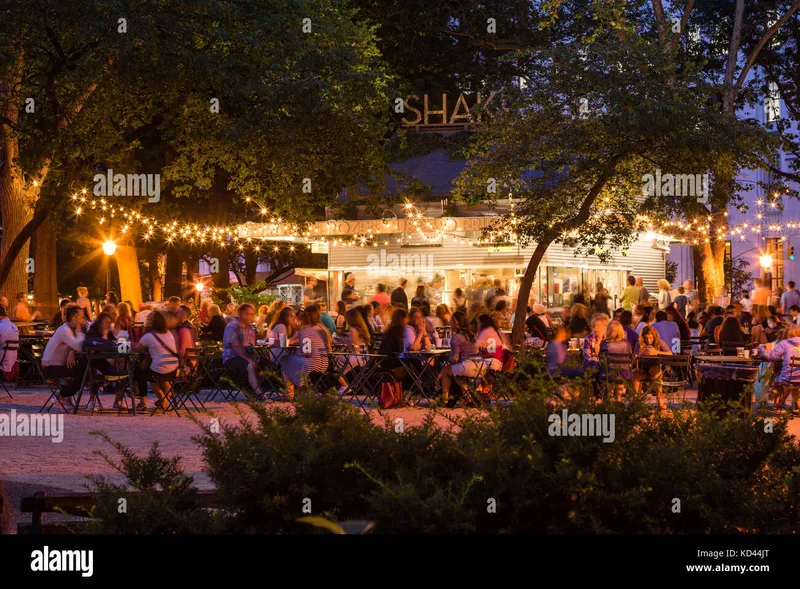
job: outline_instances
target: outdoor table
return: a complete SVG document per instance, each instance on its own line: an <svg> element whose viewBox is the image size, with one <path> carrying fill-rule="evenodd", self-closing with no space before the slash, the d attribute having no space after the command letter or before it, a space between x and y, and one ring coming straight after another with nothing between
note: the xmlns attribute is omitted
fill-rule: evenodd
<svg viewBox="0 0 800 589"><path fill-rule="evenodd" d="M759 366L753 365L752 359L747 359L732 357L735 361L727 362L716 362L720 358L732 358L730 357L714 357L714 362L700 362L694 366L698 377L698 391L697 402L699 409L708 400L713 397L719 397L722 402L738 401L748 409L752 408L752 395L748 388L755 384L759 371ZM761 361L756 359L757 364Z"/></svg>
<svg viewBox="0 0 800 589"><path fill-rule="evenodd" d="M131 401L131 409L134 416L136 415L135 385L134 374L134 369L136 364L143 355L134 351L126 352L117 351L93 351L91 355L84 352L78 353L88 357L82 381L78 391L73 413L77 414L85 386L91 381L92 360L123 360L127 371L127 378Z"/></svg>
<svg viewBox="0 0 800 589"><path fill-rule="evenodd" d="M359 395L364 396L365 400L369 398L377 398L380 393L379 389L373 389L379 384L372 379L380 367L382 360L387 356L378 354L350 352L332 352L330 356L332 361L329 363L331 374L336 378L343 376L347 382L346 389L339 395L341 399L348 394L356 398L359 405L363 410L363 402L359 399ZM355 355L366 359L365 363L358 368L346 373L354 375L351 380L347 380L344 370L351 355Z"/></svg>
<svg viewBox="0 0 800 589"><path fill-rule="evenodd" d="M437 363L437 359L441 362L446 362L451 350L445 349L432 349L430 350L409 351L397 355L401 365L405 368L412 380L412 389L416 389L419 394L424 398L429 397L428 392L433 388L431 383L425 380L429 380Z"/></svg>
<svg viewBox="0 0 800 589"><path fill-rule="evenodd" d="M745 358L729 355L724 356L722 355L697 355L693 358L698 362L702 363L723 364L729 364L733 363L740 364L757 364L763 361L763 359L752 356L749 358Z"/></svg>

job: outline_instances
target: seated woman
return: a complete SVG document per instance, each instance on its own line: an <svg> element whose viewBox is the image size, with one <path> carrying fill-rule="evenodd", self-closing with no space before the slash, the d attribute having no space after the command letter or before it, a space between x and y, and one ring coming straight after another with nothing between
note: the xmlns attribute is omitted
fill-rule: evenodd
<svg viewBox="0 0 800 589"><path fill-rule="evenodd" d="M448 407L453 407L461 395L448 398L454 377L463 377L474 378L483 373L486 367L483 358L478 354L478 350L475 344L475 337L470 331L466 313L461 311L457 311L450 317L450 325L452 336L449 363L442 371L442 386L444 398Z"/></svg>
<svg viewBox="0 0 800 589"><path fill-rule="evenodd" d="M307 384L308 380L322 377L328 369L329 363L329 357L332 347L331 335L321 322L319 308L315 305L310 305L302 312L298 313L298 329L291 341L300 347L291 354L286 355L281 358L281 363L290 399L293 395L295 387Z"/></svg>
<svg viewBox="0 0 800 589"><path fill-rule="evenodd" d="M727 348L744 347L747 342L747 338L738 320L734 317L727 317L721 325L716 335L718 344L723 348L723 352Z"/></svg>
<svg viewBox="0 0 800 589"><path fill-rule="evenodd" d="M340 333L347 329L346 317L347 307L346 303L342 299L336 303L336 308L337 316L335 320L336 329Z"/></svg>
<svg viewBox="0 0 800 589"><path fill-rule="evenodd" d="M109 314L101 312L90 326L84 341L84 350L88 351L117 352L117 343L112 328L112 318ZM117 376L126 372L117 368L112 359L98 359L92 361L91 368L93 372L111 376ZM117 410L124 410L125 408L122 404L122 391L117 389L113 408ZM97 385L92 380L90 390L92 395L97 393Z"/></svg>
<svg viewBox="0 0 800 589"><path fill-rule="evenodd" d="M342 375L340 382L339 394L343 393L347 386L347 382L343 377L349 373L355 368L365 366L367 359L363 354L368 354L371 341L371 335L364 321L362 316L357 309L349 309L346 315L347 321L350 327L348 334L348 351L353 353L350 353L345 357L339 357L339 362L343 362L342 367Z"/></svg>
<svg viewBox="0 0 800 589"><path fill-rule="evenodd" d="M147 382L150 381L153 391L158 399L154 408L164 410L168 409L167 396L168 392L165 392L161 378L170 378L176 375L180 365L178 357L177 346L174 338L168 327L167 319L163 313L159 312L151 313L152 321L152 329L142 336L135 348L137 352L146 351L151 359L149 368L136 367L134 374L138 389L139 402L136 408L139 411L146 411Z"/></svg>
<svg viewBox="0 0 800 589"><path fill-rule="evenodd" d="M775 344L768 352L763 344L758 347L759 356L769 361L782 360L782 365L780 373L775 379L773 390L776 410L780 411L791 392L793 397L793 406L792 413L796 414L798 410L798 400L795 396L800 389L800 369L792 368L792 359L800 357L800 326L792 325L786 331L786 338Z"/></svg>
<svg viewBox="0 0 800 589"><path fill-rule="evenodd" d="M287 343L294 337L297 328L296 313L292 307L284 307L279 313L274 323L270 325L269 330L274 341L273 345L280 346L280 336L285 334L285 339Z"/></svg>
<svg viewBox="0 0 800 589"><path fill-rule="evenodd" d="M405 350L405 332L408 322L408 312L404 309L398 308L391 314L391 319L380 345L378 354L385 356L381 361L381 371L392 374L396 379L401 381L405 379L407 375L398 358Z"/></svg>
<svg viewBox="0 0 800 589"><path fill-rule="evenodd" d="M200 328L200 339L209 341L222 342L224 335L225 328L227 324L222 314L219 305L212 304L207 307L207 312L209 319L208 324Z"/></svg>
<svg viewBox="0 0 800 589"><path fill-rule="evenodd" d="M506 301L501 298L496 304L491 316L496 325L501 329L511 329L511 318L512 314Z"/></svg>
<svg viewBox="0 0 800 589"><path fill-rule="evenodd" d="M381 333L384 329L384 325L380 310L380 304L377 300L364 306L370 309L366 309L368 321L371 328L372 333Z"/></svg>
<svg viewBox="0 0 800 589"><path fill-rule="evenodd" d="M609 324L609 317L604 314L596 314L591 321L591 326L592 332L584 338L582 358L582 363L584 370L591 369L600 369L599 358L602 345L605 338L607 328Z"/></svg>
<svg viewBox="0 0 800 589"><path fill-rule="evenodd" d="M408 316L408 322L404 330L404 352L426 350L432 347L430 337L427 330L427 324L419 308L413 307Z"/></svg>
<svg viewBox="0 0 800 589"><path fill-rule="evenodd" d="M484 358L489 360L488 368L495 371L501 370L503 365L504 351L503 339L496 325L489 314L484 314L478 317L478 329L475 344L478 349L482 351Z"/></svg>
<svg viewBox="0 0 800 589"><path fill-rule="evenodd" d="M646 326L642 331L640 339L634 351L638 365L634 375L634 388L638 392L643 381L658 381L662 375L658 355L673 355L668 345L660 340L658 333L652 326ZM662 388L659 383L656 389L657 402L660 409L665 409L666 405L662 399Z"/></svg>
<svg viewBox="0 0 800 589"><path fill-rule="evenodd" d="M621 323L617 321L613 321L608 324L605 338L601 344L601 354L610 354L614 356L625 356L630 357L633 352L632 348ZM620 357L608 358L608 362L607 367L610 373L609 378L613 380L615 384L614 389L615 393L620 394L624 391L626 382L633 382L633 374L630 362Z"/></svg>

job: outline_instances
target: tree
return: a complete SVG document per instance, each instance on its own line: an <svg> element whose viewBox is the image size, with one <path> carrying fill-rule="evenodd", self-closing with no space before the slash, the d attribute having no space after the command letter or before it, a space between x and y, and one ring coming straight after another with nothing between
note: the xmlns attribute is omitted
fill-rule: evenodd
<svg viewBox="0 0 800 589"><path fill-rule="evenodd" d="M113 3L94 1L79 5L35 1L3 7L0 17L14 26L0 30L0 42L15 50L0 57L0 86L3 92L1 128L5 166L0 177L0 210L5 228L0 243L0 285L9 290L25 289L24 252L28 236L76 190L93 176L95 166L115 167L115 172L163 173L166 198L152 210L161 214L185 215L197 199L205 199L219 171L225 173L227 189L270 207L271 211L297 221L308 220L325 202L333 202L343 185L373 176L382 163L377 149L383 132L379 114L386 111L386 76L379 63L372 31L353 23L352 13L335 0L294 1L268 6L250 3L186 3L175 1L142 1L121 9ZM126 154L150 133L171 149L170 163L130 162ZM30 117L23 116L27 96L39 106ZM304 18L311 17L311 32L304 32ZM139 199L137 209L151 206ZM134 235L138 228L132 226L125 235Z"/></svg>
<svg viewBox="0 0 800 589"><path fill-rule="evenodd" d="M523 51L514 58L530 80L528 88L503 93L508 108L494 116L477 136L464 174L459 178L456 196L468 202L503 199L510 194L522 200L511 213L500 218L488 234L495 240L537 244L519 287L516 316L525 318L531 285L547 248L556 241L576 246L577 252L606 259L613 250L624 250L649 223L697 200L696 196L657 196L643 193L643 180L657 168L702 172L725 151L738 163L752 150L757 137L747 125L704 108L715 91L695 70L675 71L673 61L649 41L628 31L623 35L611 25L588 38L569 44L558 44L546 50ZM513 343L520 344L526 324L516 320L512 335ZM722 141L732 135L739 139L732 146Z"/></svg>

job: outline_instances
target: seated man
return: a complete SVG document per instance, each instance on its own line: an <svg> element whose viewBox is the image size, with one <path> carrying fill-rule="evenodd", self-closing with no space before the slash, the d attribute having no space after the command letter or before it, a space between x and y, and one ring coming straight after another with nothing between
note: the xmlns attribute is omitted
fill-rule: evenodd
<svg viewBox="0 0 800 589"><path fill-rule="evenodd" d="M16 371L17 350L13 350L6 351L6 343L10 341L19 341L18 327L9 319L6 307L0 305L0 378L6 382L10 382L14 380Z"/></svg>
<svg viewBox="0 0 800 589"><path fill-rule="evenodd" d="M85 372L87 360L85 355L76 356L83 348L85 336L81 329L84 322L84 313L81 307L76 305L67 307L65 314L65 322L55 332L45 347L42 358L42 366L44 375L49 378L69 377L69 381L60 389L59 399L68 399L78 392Z"/></svg>
<svg viewBox="0 0 800 589"><path fill-rule="evenodd" d="M259 400L263 400L265 395L260 386L258 364L247 348L256 345L256 333L253 325L255 318L255 309L253 305L245 303L238 307L238 313L226 326L224 331L222 360L228 373L237 385L244 386L249 385Z"/></svg>

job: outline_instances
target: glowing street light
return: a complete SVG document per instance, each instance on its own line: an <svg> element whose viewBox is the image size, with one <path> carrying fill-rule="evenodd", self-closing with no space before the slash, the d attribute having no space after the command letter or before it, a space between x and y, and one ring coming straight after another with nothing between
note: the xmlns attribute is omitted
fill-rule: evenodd
<svg viewBox="0 0 800 589"><path fill-rule="evenodd" d="M204 289L205 287L203 283L201 282L199 282L195 284L195 288L198 293L201 293Z"/></svg>
<svg viewBox="0 0 800 589"><path fill-rule="evenodd" d="M109 240L102 243L102 248L105 255L109 257L114 255L117 245L114 241ZM110 292L111 284L110 259L108 259L106 266L107 269L106 274L106 293Z"/></svg>
<svg viewBox="0 0 800 589"><path fill-rule="evenodd" d="M764 254L759 257L760 264L763 269L768 270L772 267L773 260L771 254Z"/></svg>

